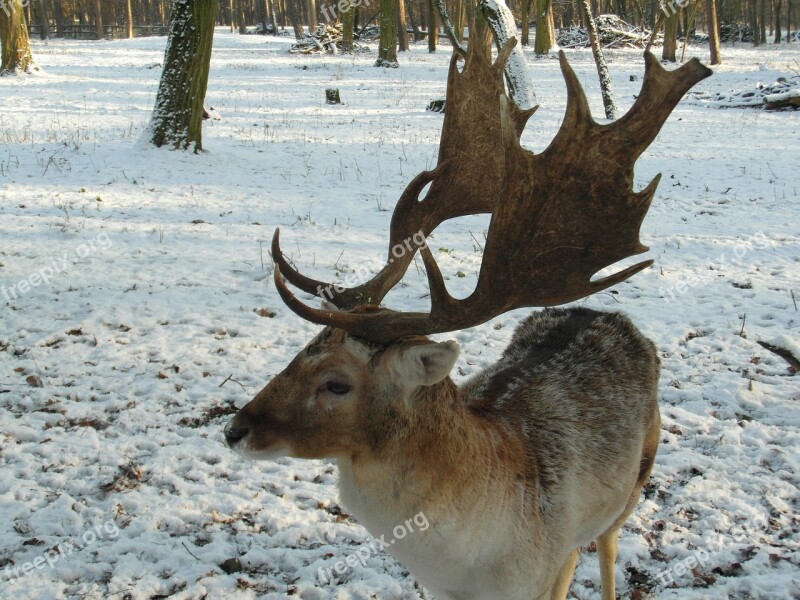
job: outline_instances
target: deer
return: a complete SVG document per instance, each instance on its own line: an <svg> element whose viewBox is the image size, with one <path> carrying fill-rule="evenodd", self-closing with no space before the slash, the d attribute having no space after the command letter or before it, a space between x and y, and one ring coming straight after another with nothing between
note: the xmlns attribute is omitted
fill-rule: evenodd
<svg viewBox="0 0 800 600"><path fill-rule="evenodd" d="M596 311L579 305L561 307L620 283L653 263L650 259L598 278L598 272L649 249L639 242L639 231L661 175L639 192L633 191L633 167L684 94L711 71L695 59L669 73L647 52L643 88L626 116L606 125L593 121L586 96L563 51L558 58L567 89L566 115L551 145L538 155L520 146L520 136L535 108L519 108L506 96L502 72L515 40L504 44L493 63L488 32L477 30L464 59L454 54L448 73L446 107L436 168L416 175L400 196L392 216L387 263L371 280L349 289L303 275L283 254L276 228L271 249L276 290L287 307L302 319L324 327L300 353L228 422L223 433L229 447L255 459L270 460L284 456L306 459L336 459L340 499L348 511L439 600L563 600L567 596L581 548L596 542L603 600L615 600L615 563L620 529L634 510L654 463L660 436L658 385L660 364L657 349L622 313ZM458 216L491 213L476 290L463 300L452 297L425 239L443 222ZM450 375L460 353L457 341L429 338L479 325L509 311L529 307L543 308L522 320L498 362L456 386ZM387 293L403 278L417 251L423 260L430 291L430 312L403 312L380 306ZM396 528L421 513L430 526L399 537ZM316 309L291 292L288 283L314 298L324 289L330 296ZM413 238L413 252L392 253L393 247Z"/></svg>

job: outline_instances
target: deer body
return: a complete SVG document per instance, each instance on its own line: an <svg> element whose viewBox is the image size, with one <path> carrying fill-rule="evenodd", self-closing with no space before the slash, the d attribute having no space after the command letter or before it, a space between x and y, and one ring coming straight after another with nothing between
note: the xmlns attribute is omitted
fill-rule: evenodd
<svg viewBox="0 0 800 600"><path fill-rule="evenodd" d="M618 530L635 505L655 455L660 424L656 396L659 363L653 345L623 316L576 309L536 312L521 324L499 362L456 388L448 375L459 351L454 341L436 344L424 338L406 339L386 345L368 343L328 328L234 418L226 433L232 446L263 457L284 449L293 456L338 459L341 501L376 538L386 540L389 551L441 600L565 598L577 549L607 532L615 547ZM396 539L393 530L421 512L431 526ZM603 577L604 598L613 598L613 581ZM348 387L346 394L331 394L329 381ZM614 557L601 549L601 561L610 559L612 578Z"/></svg>

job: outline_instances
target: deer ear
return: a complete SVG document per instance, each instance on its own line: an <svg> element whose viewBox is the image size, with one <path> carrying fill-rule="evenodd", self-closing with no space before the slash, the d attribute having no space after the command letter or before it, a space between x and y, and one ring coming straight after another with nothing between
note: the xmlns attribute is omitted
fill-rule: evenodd
<svg viewBox="0 0 800 600"><path fill-rule="evenodd" d="M400 379L401 385L415 387L432 385L441 381L447 377L452 369L459 355L459 347L456 341L452 340L440 343L426 343L412 346L401 352L397 359L396 374Z"/></svg>

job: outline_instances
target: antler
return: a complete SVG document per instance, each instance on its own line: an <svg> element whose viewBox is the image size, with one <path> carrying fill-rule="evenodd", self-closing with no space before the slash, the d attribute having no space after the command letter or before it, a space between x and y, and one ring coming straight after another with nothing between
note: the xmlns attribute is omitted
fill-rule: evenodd
<svg viewBox="0 0 800 600"><path fill-rule="evenodd" d="M595 273L623 259L647 251L639 240L639 229L661 178L658 174L642 192L632 191L634 162L654 139L683 94L712 72L695 58L671 73L664 70L652 54L646 53L645 79L639 97L625 116L609 125L599 125L591 117L586 97L563 52L559 56L569 100L564 120L550 147L536 155L520 147L520 134L533 110L521 111L504 95L502 75L505 62L516 41L512 39L501 51L492 65L485 44L470 43L464 70L457 72L455 55L448 75L447 108L440 146L440 160L436 170L418 175L403 192L392 219L390 247L420 230L427 235L444 220L468 214L492 212L478 283L474 293L461 301L450 297L430 249L421 248L431 293L431 313L401 313L389 310L338 312L310 308L298 300L285 285L282 275L303 290L316 294L323 284L305 277L289 266L280 252L278 230L273 241L276 286L284 302L301 317L316 323L333 326L379 343L414 334L430 334L472 327L514 308L555 305L574 301L620 282L653 263L644 261L594 282ZM341 308L378 303L404 274L414 254L408 251L400 260L391 261L370 283L339 293L333 300ZM431 182L431 188L423 200L417 200L422 189Z"/></svg>

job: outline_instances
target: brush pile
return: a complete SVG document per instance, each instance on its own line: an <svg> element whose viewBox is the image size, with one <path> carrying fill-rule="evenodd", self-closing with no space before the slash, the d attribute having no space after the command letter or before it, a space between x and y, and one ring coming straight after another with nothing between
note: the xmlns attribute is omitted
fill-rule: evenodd
<svg viewBox="0 0 800 600"><path fill-rule="evenodd" d="M618 48L645 48L651 35L651 31L629 24L616 15L601 15L596 18L597 27L601 45L605 49ZM588 32L585 28L574 26L569 28L560 29L556 37L556 41L561 48L577 48L590 47ZM663 42L663 35L658 34L653 45L660 46Z"/></svg>
<svg viewBox="0 0 800 600"><path fill-rule="evenodd" d="M342 32L343 26L341 22L335 21L319 25L316 31L310 35L306 35L291 46L290 53L297 54L309 54L317 52L323 53L336 54L343 50L342 42L343 38ZM360 35L354 34L353 52L367 52L369 48L356 41L362 39Z"/></svg>

